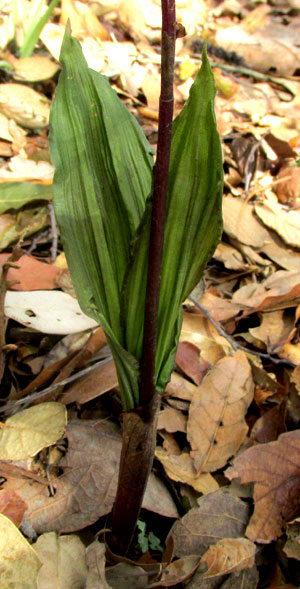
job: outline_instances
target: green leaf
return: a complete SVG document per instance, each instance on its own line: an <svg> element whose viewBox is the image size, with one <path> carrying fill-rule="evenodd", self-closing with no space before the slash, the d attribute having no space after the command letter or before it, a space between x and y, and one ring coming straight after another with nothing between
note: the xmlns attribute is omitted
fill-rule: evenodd
<svg viewBox="0 0 300 589"><path fill-rule="evenodd" d="M126 357L134 367L130 372L130 378L137 378L137 361L124 350L124 330L121 318L121 295L124 278L131 256L131 243L144 213L146 200L151 191L153 159L151 148L134 118L122 103L104 76L88 68L78 41L72 37L67 27L61 50L61 60L64 66L57 88L50 119L51 128L50 143L52 159L56 169L53 188L55 211L62 237L68 264L80 305L86 314L100 321L106 331L110 330L110 337L118 370L126 371ZM133 395L127 390L127 373L122 394Z"/></svg>
<svg viewBox="0 0 300 589"><path fill-rule="evenodd" d="M48 186L41 184L26 182L8 182L1 184L0 209L0 214L10 209L18 209L30 202L36 200L52 200L52 186Z"/></svg>
<svg viewBox="0 0 300 589"><path fill-rule="evenodd" d="M163 391L171 373L173 367L181 326L181 304L199 281L207 263L211 257L221 236L222 226L221 210L223 181L222 160L220 141L216 126L214 111L215 83L205 51L204 50L202 66L191 89L190 96L183 110L173 123L169 178L167 212L158 323L158 341L156 359L156 390ZM126 331L126 347L137 359L141 356L146 285L146 272L150 224L148 219L137 243L131 267L126 278L123 303Z"/></svg>

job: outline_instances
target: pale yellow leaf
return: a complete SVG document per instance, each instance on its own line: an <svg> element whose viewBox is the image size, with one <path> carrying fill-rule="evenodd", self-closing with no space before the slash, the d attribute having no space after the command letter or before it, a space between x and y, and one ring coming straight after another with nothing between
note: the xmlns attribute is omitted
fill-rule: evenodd
<svg viewBox="0 0 300 589"><path fill-rule="evenodd" d="M51 59L45 56L40 56L37 55L21 59L14 59L12 63L14 70L14 78L21 81L23 80L29 82L36 82L49 79L55 75L59 69L59 65L54 63Z"/></svg>
<svg viewBox="0 0 300 589"><path fill-rule="evenodd" d="M35 551L32 547L9 518L0 513L0 587L4 589L8 588L15 589L19 588L26 589L33 589L36 585L36 581L39 569L41 565L39 558Z"/></svg>
<svg viewBox="0 0 300 589"><path fill-rule="evenodd" d="M23 460L36 455L40 450L53 444L63 435L67 421L66 407L62 404L54 402L47 402L26 409L8 418L4 424L2 423L0 429L0 460Z"/></svg>
<svg viewBox="0 0 300 589"><path fill-rule="evenodd" d="M84 545L78 536L74 535L70 535L58 536L55 532L43 533L34 545L34 548L42 562L42 566L38 574L37 585L38 589L72 589L75 587L85 587L87 575L87 570L85 554L86 550Z"/></svg>
<svg viewBox="0 0 300 589"><path fill-rule="evenodd" d="M9 118L13 118L16 122L24 126L32 129L44 127L48 125L50 108L50 104L47 98L43 95L37 92L31 88L22 84L10 83L0 84L0 111Z"/></svg>

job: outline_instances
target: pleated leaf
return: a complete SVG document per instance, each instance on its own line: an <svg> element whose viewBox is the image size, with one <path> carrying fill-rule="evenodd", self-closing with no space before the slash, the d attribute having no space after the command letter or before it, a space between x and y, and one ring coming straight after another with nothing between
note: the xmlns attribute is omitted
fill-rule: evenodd
<svg viewBox="0 0 300 589"><path fill-rule="evenodd" d="M158 342L156 358L156 384L158 390L163 391L172 371L181 325L181 304L199 281L207 263L213 254L221 235L222 227L221 205L223 183L222 160L220 141L216 126L214 110L215 82L204 50L202 66L190 92L190 96L183 110L173 123L168 192L168 199L158 324ZM145 269L147 261L147 248L150 226L149 221L136 246L134 261L125 282L124 297L124 311L126 330L125 346L135 357L140 358L142 342L144 305L146 286Z"/></svg>
<svg viewBox="0 0 300 589"><path fill-rule="evenodd" d="M146 200L151 192L153 160L152 150L136 121L119 99L107 80L100 74L88 68L78 41L72 37L67 27L61 51L61 60L64 65L57 88L50 120L51 127L50 142L52 159L56 169L54 181L54 206L70 271L80 305L86 314L101 322L108 335L119 373L125 407L133 406L132 394L138 399L138 361L124 350L124 330L121 319L121 291L131 252L131 244L144 213Z"/></svg>

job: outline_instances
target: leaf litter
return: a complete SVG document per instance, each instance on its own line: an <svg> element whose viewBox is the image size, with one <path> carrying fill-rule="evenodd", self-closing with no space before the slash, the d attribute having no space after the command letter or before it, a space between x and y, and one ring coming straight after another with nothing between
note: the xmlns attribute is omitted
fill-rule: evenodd
<svg viewBox="0 0 300 589"><path fill-rule="evenodd" d="M144 587L263 588L298 587L300 579L294 563L299 561L299 423L300 419L299 382L300 349L298 328L300 295L299 182L300 126L299 119L299 6L292 0L280 3L226 2L222 3L177 1L177 16L188 34L177 40L176 61L175 112L180 112L200 62L201 38L206 39L218 89L215 110L223 145L225 184L223 203L224 234L193 300L185 300L183 324L174 372L164 394L158 426L156 457L141 515L148 529L167 547L160 566L155 566L162 556L152 551L141 559L111 564L102 539L95 536L105 525L114 500L121 443L119 392L114 364L103 334L77 308L51 209L53 168L48 149L48 117L60 67L58 56L67 18L91 68L104 73L130 111L135 115L151 145L156 145L159 78L160 7L152 0L115 0L88 4L74 0L62 1L41 33L32 56L21 60L18 52L30 23L30 2L22 2L16 15L8 3L1 28L0 121L0 199L1 293L1 340L3 368L0 469L5 479L0 488L1 537L7 538L0 551L1 578L16 585L48 587L50 576L60 587ZM47 410L60 408L52 423ZM24 254L15 259L16 248L21 246ZM80 534L89 533L88 548Z"/></svg>

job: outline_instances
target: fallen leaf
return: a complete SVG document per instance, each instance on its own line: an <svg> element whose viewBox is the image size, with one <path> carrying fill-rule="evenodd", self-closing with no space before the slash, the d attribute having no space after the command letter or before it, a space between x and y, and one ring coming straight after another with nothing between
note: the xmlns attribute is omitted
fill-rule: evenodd
<svg viewBox="0 0 300 589"><path fill-rule="evenodd" d="M5 301L5 316L10 318L24 325L35 329L44 333L51 333L64 335L83 331L97 326L96 322L88 317L82 312L76 299L65 293L58 291L38 291L23 292L7 291Z"/></svg>
<svg viewBox="0 0 300 589"><path fill-rule="evenodd" d="M13 141L13 137L10 131L9 120L4 114L0 112L0 138L5 140L11 142ZM17 126L17 127L19 131L23 136L26 135L26 131L22 129L23 128Z"/></svg>
<svg viewBox="0 0 300 589"><path fill-rule="evenodd" d="M274 354L278 353L286 342L291 340L295 332L295 319L290 315L288 315L282 310L268 312L261 315L261 324L257 327L249 328L249 332L256 338L264 343L269 354Z"/></svg>
<svg viewBox="0 0 300 589"><path fill-rule="evenodd" d="M0 512L7 517L14 523L16 527L19 527L23 519L24 514L27 508L27 504L23 501L19 495L13 491L5 491L4 489L0 489Z"/></svg>
<svg viewBox="0 0 300 589"><path fill-rule="evenodd" d="M117 487L119 461L121 448L121 436L118 428L105 421L79 420L68 423L65 435L68 441L68 450L66 454L60 461L59 466L64 470L63 474L51 482L55 490L55 495L50 497L47 488L37 483L18 480L11 478L5 482L5 490L14 489L29 506L25 516L37 533L43 533L49 531L56 531L62 533L70 533L94 523L100 517L109 513L112 509ZM171 497L163 483L151 472L143 503L143 508L159 513L168 517L177 517L177 510Z"/></svg>
<svg viewBox="0 0 300 589"><path fill-rule="evenodd" d="M87 570L85 554L86 552L85 546L78 536L74 535L63 536L59 536L54 532L49 532L41 535L33 546L42 564L38 574L37 585L39 589L53 589L53 587L68 589L72 589L75 587L85 587L85 583L87 576Z"/></svg>
<svg viewBox="0 0 300 589"><path fill-rule="evenodd" d="M200 384L206 371L207 371L208 365L207 363L200 364L200 351L197 346L190 342L181 341L179 342L176 354L176 362L179 367L196 385Z"/></svg>
<svg viewBox="0 0 300 589"><path fill-rule="evenodd" d="M261 250L261 253L263 253L267 256L273 261L280 267L284 269L296 272L300 272L300 256L299 252L294 250L286 245L280 237L274 232L270 232L269 241L265 244Z"/></svg>
<svg viewBox="0 0 300 589"><path fill-rule="evenodd" d="M23 255L17 262L18 268L10 268L8 272L7 279L11 283L11 289L19 291L48 290L57 288L57 281L62 272L59 268L51 264L44 263L29 255ZM0 254L0 270L3 266L11 254Z"/></svg>
<svg viewBox="0 0 300 589"><path fill-rule="evenodd" d="M0 179L1 183L9 181L17 182L32 181L34 180L42 182L50 183L52 180L54 172L54 167L49 161L35 161L28 158L24 152L23 153L15 156L10 159L6 167L2 167L0 171Z"/></svg>
<svg viewBox="0 0 300 589"><path fill-rule="evenodd" d="M209 313L214 320L220 322L225 322L237 316L241 312L241 308L239 304L234 304L231 300L225 299L215 295L207 290L204 294L199 301L201 304Z"/></svg>
<svg viewBox="0 0 300 589"><path fill-rule="evenodd" d="M52 199L52 190L51 186L47 186L42 184L22 182L11 182L7 183L1 183L0 208L0 214L10 209L18 209L26 204L35 200L46 200L48 201Z"/></svg>
<svg viewBox="0 0 300 589"><path fill-rule="evenodd" d="M157 446L155 453L156 458L161 462L169 478L177 482L185 483L193 487L197 491L203 494L207 494L217 490L219 486L217 482L210 473L205 473L197 476L190 454L186 453L182 453L179 455L172 455L167 453L161 448Z"/></svg>
<svg viewBox="0 0 300 589"><path fill-rule="evenodd" d="M145 589L149 586L149 582L148 573L140 566L135 566L122 562L108 569L106 573L106 578L109 585L113 589L128 589L130 586L130 589Z"/></svg>
<svg viewBox="0 0 300 589"><path fill-rule="evenodd" d="M300 169L294 165L287 163L281 167L277 176L277 180L280 180L276 186L276 191L279 202L284 204L286 203L292 206L296 205L297 198L299 198L300 194Z"/></svg>
<svg viewBox="0 0 300 589"><path fill-rule="evenodd" d="M222 262L227 269L243 271L247 270L249 265L244 259L241 253L233 246L226 243L221 242L217 247L214 253L213 258L220 262Z"/></svg>
<svg viewBox="0 0 300 589"><path fill-rule="evenodd" d="M73 403L83 404L88 402L93 399L118 386L118 380L115 365L113 360L109 360L108 362L104 361L97 367L89 373L80 378L74 383L69 385L67 390L62 393L58 400L66 405Z"/></svg>
<svg viewBox="0 0 300 589"><path fill-rule="evenodd" d="M22 460L34 456L41 450L55 443L64 433L67 421L67 415L65 406L59 403L53 402L48 402L22 410L6 420L5 424L0 423L0 460Z"/></svg>
<svg viewBox="0 0 300 589"><path fill-rule="evenodd" d="M211 546L201 559L201 564L204 563L207 565L207 570L204 575L205 578L209 578L230 573L236 571L238 572L244 569L253 567L255 562L255 544L251 541L244 538L225 538L220 540L215 544Z"/></svg>
<svg viewBox="0 0 300 589"><path fill-rule="evenodd" d="M230 344L225 337L222 337L208 319L199 313L195 313L183 312L183 320L182 329L180 337L180 341L189 341L194 344L200 349L202 358L211 365L214 365L220 358L224 357L225 353L229 353L232 349Z"/></svg>
<svg viewBox="0 0 300 589"><path fill-rule="evenodd" d="M264 20L263 24L254 30L250 30L245 26L237 25L221 29L217 31L215 41L218 46L222 47L228 51L234 51L244 57L247 64L256 70L266 72L270 71L274 72L278 75L291 75L296 71L299 66L299 49L297 45L299 34L299 23L289 23L288 27L275 21L272 16L267 16Z"/></svg>
<svg viewBox="0 0 300 589"><path fill-rule="evenodd" d="M0 563L0 572L1 584L3 588L7 587L21 587L25 589L30 589L36 586L38 571L41 565L40 561L36 552L16 527L11 520L4 515L0 513L0 552L1 556Z"/></svg>
<svg viewBox="0 0 300 589"><path fill-rule="evenodd" d="M194 394L197 389L197 387L182 376L176 372L172 372L171 378L166 388L166 392L170 396L188 401L192 399Z"/></svg>
<svg viewBox="0 0 300 589"><path fill-rule="evenodd" d="M97 539L93 542L87 547L86 552L86 560L88 571L86 582L85 589L111 589L111 588L106 581L105 574L105 559L106 547L104 543L100 543Z"/></svg>
<svg viewBox="0 0 300 589"><path fill-rule="evenodd" d="M198 472L213 472L225 465L230 456L234 455L244 441L248 431L248 427L245 421L245 415L253 398L254 388L250 365L244 352L238 351L232 356L220 360L209 372L198 389L191 402L189 413L187 429L187 436L192 448L191 456L195 467Z"/></svg>
<svg viewBox="0 0 300 589"><path fill-rule="evenodd" d="M267 201L263 203L257 203L255 206L255 212L265 225L277 232L287 245L299 248L300 246L300 215L298 210L286 210L278 203L270 201Z"/></svg>
<svg viewBox="0 0 300 589"><path fill-rule="evenodd" d="M285 417L286 419L286 408L284 403L280 404L273 407L257 419L251 431L251 439L252 439L260 443L267 443L278 439L279 435L286 432Z"/></svg>
<svg viewBox="0 0 300 589"><path fill-rule="evenodd" d="M168 407L159 412L157 429L159 430L164 429L168 432L173 433L179 431L186 432L186 427L187 419L185 415L173 408Z"/></svg>
<svg viewBox="0 0 300 589"><path fill-rule="evenodd" d="M178 559L170 563L167 567L163 569L162 574L160 579L157 583L153 583L149 586L151 589L157 587L169 587L178 586L178 584L184 583L194 574L198 567L200 562L200 557L190 555Z"/></svg>
<svg viewBox="0 0 300 589"><path fill-rule="evenodd" d="M287 540L283 548L283 552L284 551L288 558L292 558L296 560L300 561L300 520L296 519L295 521L290 524L287 528Z"/></svg>
<svg viewBox="0 0 300 589"><path fill-rule="evenodd" d="M37 82L50 79L57 73L60 68L59 65L54 63L50 58L45 56L33 55L33 56L21 59L17 59L10 56L9 62L13 65L14 70L13 77L18 80L29 82Z"/></svg>
<svg viewBox="0 0 300 589"><path fill-rule="evenodd" d="M190 555L190 554L202 556L211 545L216 543L223 538L239 538L243 536L249 519L249 515L250 511L248 505L238 498L231 496L225 489L220 489L198 499L199 507L193 508L179 520L174 524L169 534L173 538L174 544L174 553L179 557Z"/></svg>
<svg viewBox="0 0 300 589"><path fill-rule="evenodd" d="M61 9L60 24L66 25L69 18L71 24L72 34L81 38L88 35L89 36L101 39L101 40L110 39L110 36L107 30L92 11L89 6L76 0L62 0L61 5Z"/></svg>
<svg viewBox="0 0 300 589"><path fill-rule="evenodd" d="M42 128L48 125L50 108L50 104L46 97L29 87L22 84L10 83L3 84L0 84L0 111L9 118L13 119L18 123L25 127L32 129Z"/></svg>
<svg viewBox="0 0 300 589"><path fill-rule="evenodd" d="M223 199L223 215L224 231L230 236L242 243L253 247L260 248L268 241L268 232L260 221L254 216L254 207L243 199L236 197L228 196Z"/></svg>
<svg viewBox="0 0 300 589"><path fill-rule="evenodd" d="M251 312L261 310L268 311L297 306L300 301L300 281L298 272L290 272L281 270L276 272L264 281L258 284L254 283L243 286L234 293L232 298L233 302L244 306L245 309L244 314L248 314L248 308Z"/></svg>
<svg viewBox="0 0 300 589"><path fill-rule="evenodd" d="M247 535L251 540L263 543L268 543L280 536L286 523L299 515L300 483L300 431L291 431L280 436L277 441L252 447L246 450L235 459L232 467L227 469L226 475L230 480L239 476L242 483L255 482L254 491L255 510L247 529Z"/></svg>

